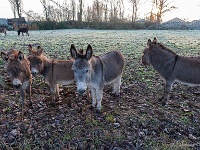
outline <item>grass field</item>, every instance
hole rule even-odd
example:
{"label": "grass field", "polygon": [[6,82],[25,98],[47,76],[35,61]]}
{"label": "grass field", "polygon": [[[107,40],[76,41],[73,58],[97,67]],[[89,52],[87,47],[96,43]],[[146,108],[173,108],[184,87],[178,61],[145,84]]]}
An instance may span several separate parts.
{"label": "grass field", "polygon": [[30,36],[17,36],[17,32],[10,31],[7,36],[0,35],[0,51],[7,50],[14,47],[28,55],[28,44],[35,46],[40,45],[44,50],[46,54],[49,58],[60,59],[70,59],[69,49],[71,44],[74,43],[77,49],[83,48],[85,50],[88,44],[92,45],[95,55],[100,55],[111,50],[120,50],[124,55],[126,59],[126,66],[123,73],[121,91],[120,97],[116,98],[111,96],[112,87],[107,85],[104,89],[104,94],[102,103],[103,109],[100,115],[89,109],[91,105],[91,100],[87,100],[86,96],[81,96],[77,94],[75,84],[60,87],[61,101],[54,107],[50,105],[50,99],[49,88],[40,75],[33,78],[32,93],[33,105],[34,109],[30,109],[27,105],[23,123],[20,119],[20,106],[19,93],[14,90],[8,78],[4,68],[4,62],[0,58],[0,149],[47,149],[103,149],[115,150],[130,149],[160,149],[164,150],[173,149],[200,149],[200,87],[191,87],[175,83],[170,94],[170,100],[168,105],[163,107],[159,101],[163,93],[163,82],[159,76],[152,67],[144,67],[140,61],[143,51],[149,38],[157,37],[158,41],[167,46],[179,55],[186,56],[190,55],[195,56],[200,55],[200,30],[185,31],[181,30],[173,31],[161,30],[163,31],[152,30],[77,30],[72,30],[34,31],[30,31]]}

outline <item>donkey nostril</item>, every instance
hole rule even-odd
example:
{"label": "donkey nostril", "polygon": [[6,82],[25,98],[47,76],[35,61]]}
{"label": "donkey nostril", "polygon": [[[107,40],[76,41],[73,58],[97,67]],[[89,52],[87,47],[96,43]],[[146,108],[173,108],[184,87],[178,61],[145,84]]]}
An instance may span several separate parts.
{"label": "donkey nostril", "polygon": [[18,84],[16,85],[12,85],[16,88],[19,89],[21,85],[22,84]]}
{"label": "donkey nostril", "polygon": [[84,89],[80,89],[79,91],[78,89],[78,93],[82,95],[83,93],[84,95],[85,91]]}

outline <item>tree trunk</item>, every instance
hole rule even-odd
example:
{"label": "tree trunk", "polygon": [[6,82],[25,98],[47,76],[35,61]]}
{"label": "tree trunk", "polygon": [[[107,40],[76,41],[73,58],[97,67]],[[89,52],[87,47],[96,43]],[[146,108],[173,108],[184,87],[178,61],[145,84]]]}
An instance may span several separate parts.
{"label": "tree trunk", "polygon": [[78,19],[79,25],[81,28],[82,24],[82,20],[83,6],[83,0],[79,0],[79,10]]}

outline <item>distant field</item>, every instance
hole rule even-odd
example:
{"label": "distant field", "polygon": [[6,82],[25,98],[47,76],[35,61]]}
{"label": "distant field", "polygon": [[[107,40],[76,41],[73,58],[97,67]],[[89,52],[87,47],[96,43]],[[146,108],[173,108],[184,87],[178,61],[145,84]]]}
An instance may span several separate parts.
{"label": "distant field", "polygon": [[95,55],[99,55],[111,50],[121,50],[126,59],[126,66],[124,70],[121,89],[121,94],[119,98],[115,98],[110,95],[112,87],[107,85],[104,90],[104,95],[102,105],[103,107],[102,114],[97,114],[88,108],[92,103],[86,99],[86,96],[81,97],[75,93],[76,88],[74,84],[61,87],[60,92],[62,102],[53,107],[49,104],[50,99],[48,86],[44,82],[42,77],[38,76],[34,78],[33,82],[32,95],[34,106],[34,110],[27,108],[22,130],[22,124],[19,118],[19,93],[14,91],[7,77],[4,67],[4,62],[0,59],[0,141],[0,149],[12,148],[21,149],[68,149],[113,149],[117,148],[128,149],[140,148],[145,149],[200,149],[200,87],[190,87],[176,83],[170,94],[170,101],[168,106],[162,107],[158,100],[163,93],[163,82],[159,76],[152,67],[145,67],[141,65],[140,60],[148,39],[152,39],[157,36],[158,41],[167,46],[179,55],[186,56],[195,56],[200,55],[200,30],[118,30],[80,30],[72,29],[70,30],[34,31],[29,31],[30,36],[18,36],[16,31],[8,31],[6,36],[0,34],[0,51],[7,50],[14,47],[28,55],[28,44],[35,46],[40,45],[49,58],[64,59],[70,59],[69,49],[71,44],[74,43],[77,49],[81,48],[85,50],[88,44],[92,45]]}

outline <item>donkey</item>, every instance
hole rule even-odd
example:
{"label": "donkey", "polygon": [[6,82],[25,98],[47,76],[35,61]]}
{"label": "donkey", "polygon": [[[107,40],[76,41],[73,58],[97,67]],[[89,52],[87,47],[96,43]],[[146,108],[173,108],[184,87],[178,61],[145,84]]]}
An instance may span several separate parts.
{"label": "donkey", "polygon": [[108,84],[113,83],[113,94],[118,95],[119,95],[120,91],[122,72],[125,65],[125,59],[121,52],[119,51],[112,51],[98,57],[99,56],[93,56],[93,52],[92,47],[89,43],[85,54],[76,51],[75,45],[72,44],[70,50],[71,55],[74,60],[75,60],[72,66],[72,69],[74,72],[75,79],[78,93],[83,94],[84,94],[88,86],[90,88],[92,96],[92,107],[95,107],[97,103],[97,110],[100,111],[101,109],[101,103],[103,95],[103,91],[104,85]]}
{"label": "donkey", "polygon": [[200,75],[199,77],[200,71],[200,61],[199,57],[185,57],[177,55],[177,54],[168,48],[161,44],[156,42],[151,42],[150,38],[147,43],[147,47],[144,49],[142,59],[142,63],[145,65],[152,65],[156,71],[157,71],[164,81],[164,98],[162,101],[162,106],[166,105],[167,101],[169,98],[169,93],[171,90],[172,86],[175,81],[185,84],[190,85],[200,85]]}
{"label": "donkey", "polygon": [[6,30],[6,28],[1,28],[0,26],[0,33],[4,33],[5,37],[7,35]]}
{"label": "donkey", "polygon": [[30,54],[28,58],[30,62],[31,73],[33,74],[37,74],[38,73],[42,75],[45,79],[45,80],[48,84],[50,86],[50,90],[52,95],[52,100],[56,101],[56,98],[59,98],[59,88],[58,84],[63,85],[67,85],[73,82],[74,82],[74,74],[72,69],[73,60],[64,60],[66,61],[61,60],[49,59],[45,56],[44,55],[43,50],[39,45],[37,49],[38,50],[34,50],[30,44],[28,47],[29,48],[29,52]]}
{"label": "donkey", "polygon": [[18,32],[18,37],[20,34],[20,32],[22,32],[22,37],[24,34],[23,33],[27,33],[25,34],[29,36],[28,29],[27,27],[23,28],[18,28],[20,29],[16,32]]}
{"label": "donkey", "polygon": [[21,51],[11,50],[8,52],[1,52],[1,57],[6,63],[6,70],[9,75],[11,81],[14,87],[20,90],[20,94],[22,101],[22,118],[24,114],[23,112],[24,102],[26,98],[26,93],[28,94],[29,102],[29,103],[32,107],[31,95],[31,91],[32,77],[30,70],[30,63]]}

